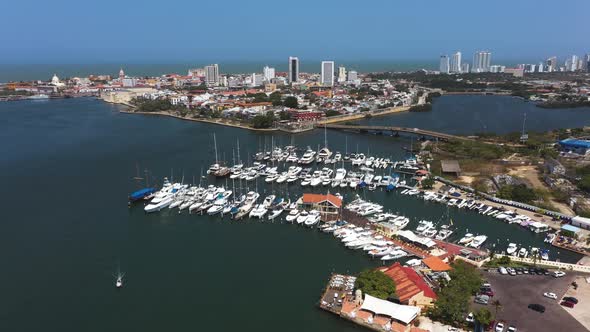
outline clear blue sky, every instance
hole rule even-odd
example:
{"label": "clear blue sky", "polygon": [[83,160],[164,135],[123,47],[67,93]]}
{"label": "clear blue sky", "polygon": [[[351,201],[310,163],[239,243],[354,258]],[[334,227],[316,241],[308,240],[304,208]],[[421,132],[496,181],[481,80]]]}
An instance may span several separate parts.
{"label": "clear blue sky", "polygon": [[474,50],[481,49],[492,50],[495,59],[540,59],[552,55],[584,54],[590,52],[590,0],[497,0],[491,1],[469,0],[366,0],[362,1],[308,0],[283,1],[259,0],[228,0],[224,1],[186,0],[153,1],[149,0],[109,0],[93,1],[53,0],[49,1],[4,1],[0,13],[1,44],[0,63],[160,63],[210,60],[215,61],[254,61],[283,59],[293,54],[307,59],[364,60],[434,60],[441,54],[461,50],[469,61]]}

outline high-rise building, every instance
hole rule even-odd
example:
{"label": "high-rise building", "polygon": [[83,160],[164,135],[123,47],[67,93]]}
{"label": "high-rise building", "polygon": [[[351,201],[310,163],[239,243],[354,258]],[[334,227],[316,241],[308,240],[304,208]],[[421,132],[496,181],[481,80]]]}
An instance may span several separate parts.
{"label": "high-rise building", "polygon": [[348,72],[347,77],[347,81],[349,82],[353,82],[357,80],[358,78],[357,71],[352,70]]}
{"label": "high-rise building", "polygon": [[321,76],[320,80],[322,85],[327,86],[333,86],[334,84],[334,61],[322,61],[321,64]]}
{"label": "high-rise building", "polygon": [[450,60],[450,66],[449,71],[452,73],[461,73],[462,68],[461,65],[461,59],[462,55],[461,52],[457,52],[453,54]]}
{"label": "high-rise building", "polygon": [[293,83],[298,81],[299,75],[299,59],[296,57],[289,57],[288,74],[288,79],[289,83]]}
{"label": "high-rise building", "polygon": [[462,63],[461,68],[461,72],[464,73],[469,73],[470,68],[470,64],[465,62],[466,63]]}
{"label": "high-rise building", "polygon": [[218,64],[214,64],[206,66],[205,67],[205,83],[210,86],[215,86],[219,85],[219,69]]}
{"label": "high-rise building", "polygon": [[439,70],[441,74],[448,74],[449,72],[449,68],[450,64],[449,57],[446,55],[441,55],[440,58]]}
{"label": "high-rise building", "polygon": [[253,87],[257,87],[263,85],[264,78],[263,74],[261,74],[253,73],[251,79],[251,86]]}
{"label": "high-rise building", "polygon": [[542,61],[540,62],[539,63],[537,67],[537,72],[542,73],[544,72],[546,67],[545,66],[543,62]]}
{"label": "high-rise building", "polygon": [[578,69],[578,56],[576,55],[572,55],[570,61],[569,65],[570,66],[566,65],[566,70],[571,71],[577,71]]}
{"label": "high-rise building", "polygon": [[546,71],[549,72],[553,72],[558,70],[557,61],[557,57],[554,56],[549,58],[546,61]]}
{"label": "high-rise building", "polygon": [[338,69],[338,82],[341,83],[346,81],[346,68],[344,66],[340,66]]}
{"label": "high-rise building", "polygon": [[491,63],[491,52],[487,51],[479,51],[474,54],[474,57],[472,67],[472,72],[480,73],[481,72],[488,72],[490,71]]}
{"label": "high-rise building", "polygon": [[270,81],[270,80],[275,78],[275,68],[274,68],[266,66],[263,69],[263,76],[265,81]]}
{"label": "high-rise building", "polygon": [[585,58],[584,62],[585,60],[585,69],[587,73],[590,73],[590,54],[586,54]]}

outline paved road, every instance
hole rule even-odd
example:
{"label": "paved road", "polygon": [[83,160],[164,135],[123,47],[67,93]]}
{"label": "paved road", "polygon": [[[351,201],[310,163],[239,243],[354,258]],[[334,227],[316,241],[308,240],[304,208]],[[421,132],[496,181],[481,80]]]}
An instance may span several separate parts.
{"label": "paved road", "polygon": [[[588,330],[564,310],[557,301],[543,296],[543,292],[552,292],[557,294],[558,298],[562,297],[575,277],[572,273],[562,278],[555,278],[551,276],[527,275],[519,275],[515,276],[503,275],[491,271],[484,273],[484,277],[490,282],[495,293],[494,300],[498,299],[502,304],[503,308],[498,314],[498,319],[506,322],[505,326],[512,325],[516,326],[519,332],[541,332],[546,331],[575,332]],[[539,313],[527,308],[530,303],[536,303],[544,305],[546,309],[545,313]],[[487,308],[494,314],[495,310],[494,306],[488,304]],[[474,303],[473,308],[483,307]]]}

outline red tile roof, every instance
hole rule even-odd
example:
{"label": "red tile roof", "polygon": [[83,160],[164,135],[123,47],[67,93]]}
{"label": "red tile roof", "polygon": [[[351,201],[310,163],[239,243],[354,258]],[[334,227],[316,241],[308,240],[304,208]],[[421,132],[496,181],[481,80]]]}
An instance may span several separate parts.
{"label": "red tile roof", "polygon": [[389,267],[380,268],[379,270],[383,272],[391,278],[393,279],[396,285],[396,293],[400,301],[401,302],[405,302],[423,290],[424,296],[434,299],[436,299],[436,295],[434,292],[426,283],[412,268],[404,267],[398,262],[397,262]]}
{"label": "red tile roof", "polygon": [[436,256],[431,256],[424,259],[423,258],[423,263],[431,269],[431,270],[439,272],[442,271],[448,271],[452,268],[448,264],[442,261],[443,260]]}
{"label": "red tile roof", "polygon": [[325,194],[318,194],[304,193],[303,198],[303,203],[306,204],[314,204],[326,201],[330,202],[330,203],[339,208],[340,208],[342,204],[342,200],[339,198],[331,194],[323,195]]}

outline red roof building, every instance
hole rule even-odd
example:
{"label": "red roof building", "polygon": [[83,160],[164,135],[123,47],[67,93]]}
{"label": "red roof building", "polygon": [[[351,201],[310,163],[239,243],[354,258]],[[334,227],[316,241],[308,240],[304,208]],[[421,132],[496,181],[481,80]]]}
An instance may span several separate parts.
{"label": "red roof building", "polygon": [[422,278],[412,268],[403,266],[398,262],[389,267],[378,268],[393,280],[396,286],[396,293],[401,303],[423,307],[432,305],[433,300],[437,298],[436,294]]}
{"label": "red roof building", "polygon": [[300,208],[307,210],[315,210],[320,212],[322,222],[323,221],[329,221],[338,220],[339,218],[342,205],[342,199],[334,195],[330,194],[317,194],[305,193],[297,202]]}

